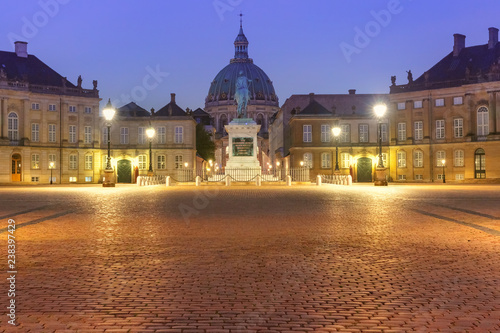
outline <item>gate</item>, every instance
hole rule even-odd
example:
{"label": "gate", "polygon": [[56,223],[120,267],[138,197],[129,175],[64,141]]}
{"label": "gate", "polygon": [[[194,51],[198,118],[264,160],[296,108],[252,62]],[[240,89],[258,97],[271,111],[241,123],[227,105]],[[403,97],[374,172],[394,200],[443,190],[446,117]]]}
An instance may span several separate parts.
{"label": "gate", "polygon": [[360,182],[371,182],[372,180],[372,161],[370,158],[362,157],[364,158],[359,158],[357,161],[357,181]]}
{"label": "gate", "polygon": [[132,183],[131,162],[128,160],[123,159],[117,162],[117,182],[120,183]]}

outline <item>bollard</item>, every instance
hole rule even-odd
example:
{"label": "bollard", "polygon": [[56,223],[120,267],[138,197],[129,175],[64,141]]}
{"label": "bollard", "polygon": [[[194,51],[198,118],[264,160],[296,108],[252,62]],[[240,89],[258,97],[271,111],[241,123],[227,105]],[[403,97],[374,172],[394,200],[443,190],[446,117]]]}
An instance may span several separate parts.
{"label": "bollard", "polygon": [[352,185],[352,177],[353,176],[349,175],[347,177],[347,185]]}
{"label": "bollard", "polygon": [[166,186],[171,186],[171,178],[172,177],[168,176],[166,178]]}
{"label": "bollard", "polygon": [[286,184],[287,186],[291,186],[292,184],[292,180],[290,175],[287,175],[286,178]]}
{"label": "bollard", "polygon": [[322,184],[322,180],[320,175],[317,175],[316,185],[319,186],[323,185]]}
{"label": "bollard", "polygon": [[141,183],[141,176],[138,176],[136,182],[136,183],[138,186],[142,186]]}
{"label": "bollard", "polygon": [[225,180],[225,186],[230,186],[231,185],[231,181],[229,177],[227,176]]}
{"label": "bollard", "polygon": [[261,176],[259,175],[257,175],[256,180],[256,186],[261,186]]}
{"label": "bollard", "polygon": [[201,178],[200,176],[196,176],[195,182],[196,186],[200,186],[201,182]]}

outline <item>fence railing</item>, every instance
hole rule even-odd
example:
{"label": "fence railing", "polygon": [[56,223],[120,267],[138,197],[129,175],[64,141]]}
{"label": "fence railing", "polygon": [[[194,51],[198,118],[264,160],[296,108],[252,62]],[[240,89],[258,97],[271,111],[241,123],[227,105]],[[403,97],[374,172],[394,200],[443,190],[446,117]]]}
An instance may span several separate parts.
{"label": "fence railing", "polygon": [[155,175],[153,176],[138,176],[137,179],[137,185],[140,186],[159,185],[165,184],[166,178],[165,180],[165,176],[161,175]]}
{"label": "fence railing", "polygon": [[320,174],[322,183],[340,185],[351,185],[352,183],[352,177],[349,175],[321,175]]}
{"label": "fence railing", "polygon": [[288,169],[288,175],[291,176],[291,180],[297,182],[309,182],[310,180],[310,169],[308,168],[302,167],[300,168],[294,168]]}

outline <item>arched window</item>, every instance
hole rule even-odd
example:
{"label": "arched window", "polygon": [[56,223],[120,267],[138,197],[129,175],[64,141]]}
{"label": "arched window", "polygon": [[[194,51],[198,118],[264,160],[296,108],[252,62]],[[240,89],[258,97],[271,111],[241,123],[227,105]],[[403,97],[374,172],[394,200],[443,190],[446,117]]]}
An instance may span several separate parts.
{"label": "arched window", "polygon": [[397,167],[400,168],[406,168],[406,152],[404,151],[398,151],[397,154]]}
{"label": "arched window", "polygon": [[421,150],[415,150],[413,154],[414,154],[414,167],[419,167],[419,168],[423,167],[423,151]]}
{"label": "arched window", "polygon": [[18,129],[18,117],[16,113],[11,111],[8,115],[8,136],[9,140],[14,141],[15,141],[19,140]]}
{"label": "arched window", "polygon": [[483,106],[478,109],[477,114],[477,135],[480,136],[485,136],[489,134],[489,113],[488,108],[487,108]]}
{"label": "arched window", "polygon": [[475,151],[475,178],[478,179],[482,179],[486,178],[485,171],[485,150],[480,148]]}
{"label": "arched window", "polygon": [[[436,154],[436,166],[439,167],[443,167],[446,163],[446,152],[444,151],[437,151]],[[444,160],[444,164],[443,162]]]}

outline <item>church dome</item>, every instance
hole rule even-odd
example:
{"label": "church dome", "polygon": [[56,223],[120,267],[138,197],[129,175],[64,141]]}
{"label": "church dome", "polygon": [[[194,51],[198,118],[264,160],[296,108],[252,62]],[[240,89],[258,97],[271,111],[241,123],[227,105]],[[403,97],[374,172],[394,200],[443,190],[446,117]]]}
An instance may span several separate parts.
{"label": "church dome", "polygon": [[235,57],[231,59],[230,64],[225,67],[219,72],[211,83],[206,101],[207,105],[219,104],[234,104],[234,97],[236,82],[240,72],[250,80],[249,87],[250,99],[249,104],[265,104],[278,106],[278,98],[275,93],[274,87],[272,82],[263,70],[253,63],[252,59],[248,57],[248,41],[243,32],[241,21],[239,33],[234,42],[235,48]]}

